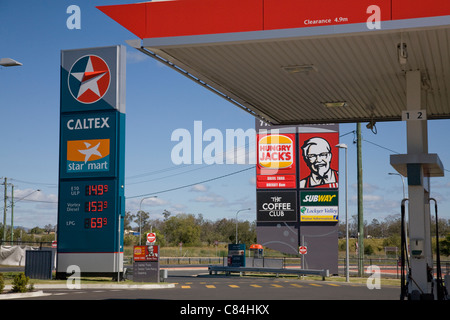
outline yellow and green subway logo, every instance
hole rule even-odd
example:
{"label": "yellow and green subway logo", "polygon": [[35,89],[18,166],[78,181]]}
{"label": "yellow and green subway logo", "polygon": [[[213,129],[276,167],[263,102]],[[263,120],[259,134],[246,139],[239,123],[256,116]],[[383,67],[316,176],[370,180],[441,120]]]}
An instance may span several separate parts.
{"label": "yellow and green subway logo", "polygon": [[312,191],[301,192],[300,201],[302,206],[338,206],[338,191],[326,191],[322,192]]}

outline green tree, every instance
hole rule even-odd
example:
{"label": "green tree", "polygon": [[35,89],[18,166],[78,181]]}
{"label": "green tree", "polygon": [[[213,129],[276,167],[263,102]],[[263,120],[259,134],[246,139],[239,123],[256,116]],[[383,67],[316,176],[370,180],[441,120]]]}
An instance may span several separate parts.
{"label": "green tree", "polygon": [[[244,221],[242,222],[238,222],[238,243],[243,243],[249,246],[254,243],[256,243],[256,227],[255,223],[251,223],[248,221]],[[236,235],[234,235],[235,239]]]}
{"label": "green tree", "polygon": [[230,243],[235,241],[235,222],[234,220],[230,220],[223,218],[215,223],[215,227],[214,230],[220,235],[220,239],[216,239],[223,242],[230,242]]}
{"label": "green tree", "polygon": [[439,250],[442,255],[450,256],[450,234],[447,234],[444,240],[439,241]]}
{"label": "green tree", "polygon": [[131,222],[133,222],[134,215],[130,214],[132,213],[128,211],[125,213],[124,222],[124,230],[131,230]]}
{"label": "green tree", "polygon": [[187,246],[191,246],[200,245],[201,241],[200,242],[201,227],[197,223],[195,216],[191,214],[179,214],[175,216],[170,216],[165,222],[163,229],[163,233],[169,244],[174,245],[178,245],[180,242]]}
{"label": "green tree", "polygon": [[44,230],[43,229],[36,226],[37,227],[35,227],[30,230],[30,234],[40,234],[44,233]]}

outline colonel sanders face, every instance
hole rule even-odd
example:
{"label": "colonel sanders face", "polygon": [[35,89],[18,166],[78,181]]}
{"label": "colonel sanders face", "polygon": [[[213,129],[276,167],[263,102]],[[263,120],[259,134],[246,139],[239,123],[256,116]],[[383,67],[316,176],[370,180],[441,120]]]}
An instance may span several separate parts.
{"label": "colonel sanders face", "polygon": [[330,145],[325,139],[321,138],[312,138],[307,140],[302,147],[303,155],[305,162],[311,170],[311,173],[314,173],[322,177],[327,173],[330,168],[330,164],[332,156],[331,151]]}

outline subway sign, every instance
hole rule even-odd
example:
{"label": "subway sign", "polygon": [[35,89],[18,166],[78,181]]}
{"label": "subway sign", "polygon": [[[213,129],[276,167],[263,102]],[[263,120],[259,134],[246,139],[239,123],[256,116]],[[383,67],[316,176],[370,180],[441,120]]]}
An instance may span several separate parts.
{"label": "subway sign", "polygon": [[338,191],[301,191],[300,194],[300,221],[317,222],[338,222]]}

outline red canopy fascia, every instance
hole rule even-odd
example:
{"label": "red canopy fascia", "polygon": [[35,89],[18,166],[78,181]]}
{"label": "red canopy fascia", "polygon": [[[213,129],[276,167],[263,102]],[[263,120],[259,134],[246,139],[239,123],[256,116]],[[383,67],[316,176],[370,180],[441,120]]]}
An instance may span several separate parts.
{"label": "red canopy fascia", "polygon": [[421,18],[450,15],[450,0],[415,0],[343,0],[339,1],[331,0],[314,1],[306,0],[233,0],[221,1],[199,0],[172,0],[108,6],[101,6],[97,8],[141,39],[223,33],[244,32],[268,30],[362,23],[366,23],[374,13],[370,8],[374,5],[378,6],[381,21]]}

